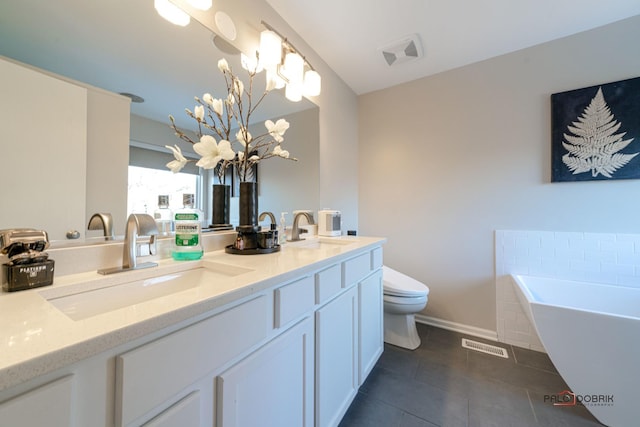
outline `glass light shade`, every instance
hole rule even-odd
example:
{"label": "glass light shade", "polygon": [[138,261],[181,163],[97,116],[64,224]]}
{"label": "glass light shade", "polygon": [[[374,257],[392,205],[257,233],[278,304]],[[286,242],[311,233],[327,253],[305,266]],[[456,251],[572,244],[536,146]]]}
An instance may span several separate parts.
{"label": "glass light shade", "polygon": [[269,30],[261,31],[260,40],[259,55],[261,64],[265,67],[272,65],[280,64],[282,60],[282,39],[274,32]]}
{"label": "glass light shade", "polygon": [[286,83],[278,74],[277,70],[277,66],[272,66],[268,68],[266,68],[266,74],[267,83],[273,80],[275,89],[280,89],[284,87]]}
{"label": "glass light shade", "polygon": [[304,60],[298,53],[290,52],[286,54],[283,71],[281,70],[285,77],[289,80],[288,84],[293,84],[301,86],[303,81],[304,71]]}
{"label": "glass light shade", "polygon": [[289,82],[286,86],[285,93],[285,97],[289,100],[293,102],[299,102],[302,98],[302,83],[297,83]]}
{"label": "glass light shade", "polygon": [[321,76],[314,70],[307,70],[304,76],[303,91],[306,96],[318,96],[321,91]]}
{"label": "glass light shade", "polygon": [[197,9],[205,11],[211,8],[212,6],[212,0],[187,0],[188,3],[193,7]]}
{"label": "glass light shade", "polygon": [[189,24],[190,18],[188,14],[168,0],[154,0],[154,6],[159,15],[173,24],[181,26],[185,26]]}
{"label": "glass light shade", "polygon": [[259,62],[257,58],[248,56],[241,52],[241,64],[243,68],[248,71],[258,73],[264,70],[263,69],[261,62]]}

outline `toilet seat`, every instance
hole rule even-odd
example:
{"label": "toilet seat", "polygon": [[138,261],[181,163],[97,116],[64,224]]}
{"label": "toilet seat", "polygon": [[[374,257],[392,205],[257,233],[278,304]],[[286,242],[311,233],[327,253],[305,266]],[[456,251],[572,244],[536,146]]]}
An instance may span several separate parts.
{"label": "toilet seat", "polygon": [[426,304],[427,300],[427,294],[415,296],[402,296],[390,295],[385,293],[383,297],[384,301],[385,302],[399,305],[422,304]]}
{"label": "toilet seat", "polygon": [[427,296],[429,292],[429,288],[422,283],[410,277],[389,268],[383,265],[383,291],[385,295],[400,297],[418,297]]}

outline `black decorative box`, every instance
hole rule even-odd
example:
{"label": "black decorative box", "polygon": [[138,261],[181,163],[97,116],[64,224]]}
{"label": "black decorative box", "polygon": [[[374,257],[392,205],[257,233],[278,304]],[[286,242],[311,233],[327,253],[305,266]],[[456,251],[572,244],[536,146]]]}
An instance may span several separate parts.
{"label": "black decorative box", "polygon": [[10,292],[23,290],[50,285],[53,283],[54,271],[54,260],[49,259],[41,262],[14,265],[10,264],[2,264],[2,273],[1,277],[2,283],[2,290]]}

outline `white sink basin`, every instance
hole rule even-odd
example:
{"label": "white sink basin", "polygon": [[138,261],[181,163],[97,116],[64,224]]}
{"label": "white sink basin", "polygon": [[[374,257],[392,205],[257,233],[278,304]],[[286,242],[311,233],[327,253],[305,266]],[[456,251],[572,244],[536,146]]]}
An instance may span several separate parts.
{"label": "white sink basin", "polygon": [[46,300],[73,320],[81,320],[122,308],[146,302],[155,299],[183,292],[202,285],[204,283],[214,283],[218,280],[254,271],[250,269],[213,262],[205,261],[202,267],[191,270],[163,275],[161,276],[124,283],[87,291],[78,291],[77,288],[69,294],[49,293],[45,291],[39,292]]}
{"label": "white sink basin", "polygon": [[287,242],[287,245],[291,245],[293,247],[305,249],[335,248],[350,245],[356,243],[356,240],[352,238],[348,239],[336,238],[309,238],[296,242]]}

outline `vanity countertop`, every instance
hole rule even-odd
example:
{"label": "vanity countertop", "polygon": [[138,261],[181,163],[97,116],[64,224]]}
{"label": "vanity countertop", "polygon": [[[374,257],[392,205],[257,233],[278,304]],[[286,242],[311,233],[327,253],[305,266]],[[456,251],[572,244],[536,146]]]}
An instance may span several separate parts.
{"label": "vanity countertop", "polygon": [[[345,244],[312,245],[313,239],[309,239],[309,245],[285,244],[279,252],[262,255],[230,255],[221,250],[208,252],[199,261],[177,261],[165,259],[158,262],[158,267],[115,274],[106,276],[91,272],[55,277],[52,286],[10,293],[0,292],[0,311],[3,322],[0,331],[2,355],[0,359],[0,391],[139,338],[195,318],[226,304],[241,300],[270,287],[301,276],[313,270],[349,257],[352,252],[382,245],[386,239],[373,237],[345,237],[336,238]],[[206,269],[207,265],[214,266],[233,266],[243,270],[242,274],[225,276],[208,283],[146,301],[74,321],[46,299],[72,292],[93,290],[200,268]]]}

